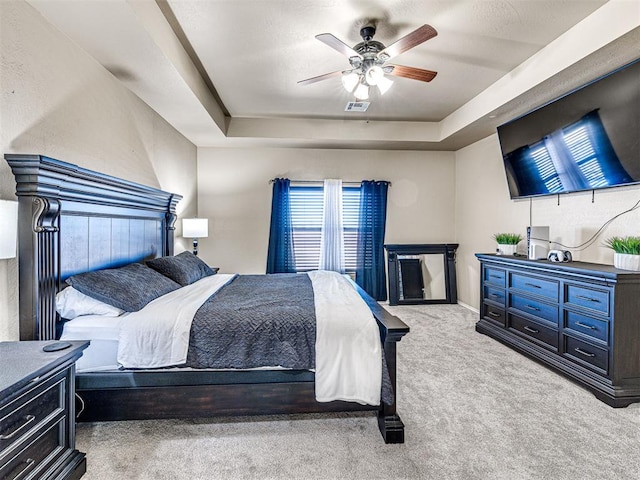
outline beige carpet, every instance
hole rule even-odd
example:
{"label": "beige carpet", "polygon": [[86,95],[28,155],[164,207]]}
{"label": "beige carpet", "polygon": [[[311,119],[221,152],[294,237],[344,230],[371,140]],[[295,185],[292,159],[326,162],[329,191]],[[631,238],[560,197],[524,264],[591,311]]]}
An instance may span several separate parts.
{"label": "beige carpet", "polygon": [[405,445],[384,445],[373,414],[282,416],[78,424],[77,447],[87,453],[88,471],[83,480],[112,479],[367,479],[496,479],[611,480],[640,478],[640,404],[616,410],[596,400],[592,394],[560,376],[474,330],[477,315],[458,305],[387,307],[411,326],[411,331],[398,345],[399,367],[398,410],[407,428]]}

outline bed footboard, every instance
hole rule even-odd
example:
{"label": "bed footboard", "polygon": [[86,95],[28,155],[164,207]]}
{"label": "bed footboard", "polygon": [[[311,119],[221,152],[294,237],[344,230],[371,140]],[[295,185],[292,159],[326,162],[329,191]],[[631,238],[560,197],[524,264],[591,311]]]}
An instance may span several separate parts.
{"label": "bed footboard", "polygon": [[394,393],[394,400],[393,404],[389,405],[382,403],[378,412],[378,422],[380,431],[386,443],[404,443],[404,425],[396,410],[397,392],[397,372],[396,368],[397,356],[397,344],[410,330],[408,326],[397,317],[391,314],[381,306],[371,297],[358,286],[356,286],[360,294],[371,310],[380,328],[381,340],[383,344],[385,357]]}

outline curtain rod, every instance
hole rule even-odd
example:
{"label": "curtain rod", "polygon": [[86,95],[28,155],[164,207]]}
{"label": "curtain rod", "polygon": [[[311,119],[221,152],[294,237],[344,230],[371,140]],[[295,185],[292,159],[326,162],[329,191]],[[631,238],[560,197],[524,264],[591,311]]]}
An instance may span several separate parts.
{"label": "curtain rod", "polygon": [[[290,180],[291,183],[296,184],[322,184],[325,182],[322,180]],[[362,182],[350,181],[342,181],[343,185],[360,186]],[[392,186],[392,182],[388,181],[386,181],[386,182],[390,188]],[[270,179],[269,184],[273,183],[275,179]]]}

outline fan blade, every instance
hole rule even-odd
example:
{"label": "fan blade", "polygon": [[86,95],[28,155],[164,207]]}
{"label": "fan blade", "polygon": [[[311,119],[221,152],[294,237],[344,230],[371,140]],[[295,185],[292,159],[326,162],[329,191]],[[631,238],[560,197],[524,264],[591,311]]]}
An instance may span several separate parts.
{"label": "fan blade", "polygon": [[356,56],[362,58],[357,52],[340,40],[333,35],[329,33],[324,33],[315,36],[315,38],[349,58]]}
{"label": "fan blade", "polygon": [[318,76],[299,81],[297,83],[301,85],[306,85],[318,82],[336,76],[342,75],[342,71],[336,71],[334,72],[333,72]]}
{"label": "fan blade", "polygon": [[433,71],[410,67],[398,65],[386,65],[384,68],[385,73],[400,77],[421,81],[426,82],[430,82],[437,74],[437,72]]}
{"label": "fan blade", "polygon": [[381,51],[378,55],[384,54],[391,58],[396,56],[430,39],[437,35],[437,31],[429,25],[425,24],[412,32],[403,37]]}

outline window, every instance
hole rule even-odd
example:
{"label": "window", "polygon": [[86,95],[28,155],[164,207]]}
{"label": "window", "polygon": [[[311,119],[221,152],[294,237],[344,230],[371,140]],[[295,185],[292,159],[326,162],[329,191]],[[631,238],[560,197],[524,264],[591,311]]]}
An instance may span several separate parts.
{"label": "window", "polygon": [[[294,251],[296,270],[300,272],[318,269],[320,256],[320,251],[323,209],[323,186],[295,186],[291,185],[290,190],[290,202],[293,232]],[[355,272],[360,194],[360,186],[343,186],[343,221],[345,266],[347,274]]]}
{"label": "window", "polygon": [[[342,224],[324,225],[327,229],[323,232],[323,220],[324,188],[325,184],[332,190],[339,187],[339,183],[323,182],[321,186],[301,186],[291,185],[291,180],[277,177],[273,182],[272,209],[266,272],[270,274],[308,271],[318,267],[322,256],[336,254],[332,258],[326,257],[328,269],[335,267],[353,276],[358,285],[376,300],[383,301],[387,299],[383,248],[385,234],[388,181],[365,180],[357,187],[342,187]],[[321,252],[324,237],[329,248],[341,241],[337,249]],[[327,202],[332,205],[333,214],[340,203],[334,200]],[[338,253],[347,258],[336,258]],[[345,247],[339,252],[339,246]]]}

